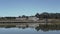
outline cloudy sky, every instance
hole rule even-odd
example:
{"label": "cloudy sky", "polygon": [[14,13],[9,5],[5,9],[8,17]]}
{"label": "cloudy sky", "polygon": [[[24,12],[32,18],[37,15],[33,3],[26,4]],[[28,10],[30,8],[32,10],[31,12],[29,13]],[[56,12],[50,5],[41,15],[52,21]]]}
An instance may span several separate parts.
{"label": "cloudy sky", "polygon": [[0,16],[17,16],[26,15],[30,16],[31,15],[35,15],[37,13],[47,12],[50,13],[60,13],[60,0],[0,0]]}

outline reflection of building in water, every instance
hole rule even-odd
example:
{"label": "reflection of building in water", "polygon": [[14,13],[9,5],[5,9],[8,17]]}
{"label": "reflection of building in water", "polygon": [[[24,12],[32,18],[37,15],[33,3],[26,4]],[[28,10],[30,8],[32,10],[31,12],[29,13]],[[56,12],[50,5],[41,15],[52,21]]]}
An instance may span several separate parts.
{"label": "reflection of building in water", "polygon": [[40,23],[25,23],[21,24],[15,26],[17,27],[25,27],[34,28],[40,25],[38,24]]}
{"label": "reflection of building in water", "polygon": [[48,25],[37,23],[28,23],[24,24],[16,25],[17,27],[26,28],[35,28],[38,32],[40,30],[45,31],[56,30],[60,30],[60,25],[56,24],[58,25],[52,24],[48,24]]}

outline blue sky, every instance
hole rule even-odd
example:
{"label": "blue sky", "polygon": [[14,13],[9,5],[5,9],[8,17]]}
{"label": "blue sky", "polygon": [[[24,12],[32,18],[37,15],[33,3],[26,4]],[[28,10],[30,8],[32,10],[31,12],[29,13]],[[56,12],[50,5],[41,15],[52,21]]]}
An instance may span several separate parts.
{"label": "blue sky", "polygon": [[37,13],[47,12],[52,13],[60,13],[60,0],[0,0],[0,16],[17,16],[28,15],[26,16],[35,15]]}

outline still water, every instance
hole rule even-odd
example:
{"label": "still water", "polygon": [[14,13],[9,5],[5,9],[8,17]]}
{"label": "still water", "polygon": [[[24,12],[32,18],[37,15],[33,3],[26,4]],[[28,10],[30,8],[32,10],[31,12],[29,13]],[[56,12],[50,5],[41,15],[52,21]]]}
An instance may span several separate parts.
{"label": "still water", "polygon": [[17,25],[16,27],[9,26],[11,25],[7,26],[5,25],[1,27],[1,24],[0,27],[0,34],[60,34],[60,25],[40,25],[40,23],[38,27],[38,24],[32,24],[34,25],[31,24],[27,25],[26,23],[26,26],[22,24],[19,24],[21,25]]}

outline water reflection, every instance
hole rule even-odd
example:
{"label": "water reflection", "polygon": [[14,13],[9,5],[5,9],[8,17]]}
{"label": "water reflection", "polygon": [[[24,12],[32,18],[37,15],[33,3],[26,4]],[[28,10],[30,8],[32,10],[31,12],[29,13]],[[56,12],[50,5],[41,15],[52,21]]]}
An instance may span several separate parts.
{"label": "water reflection", "polygon": [[56,30],[60,30],[60,24],[52,24],[48,25],[50,24],[46,24],[34,23],[21,23],[17,24],[12,24],[4,25],[6,24],[0,25],[0,28],[19,28],[20,30],[20,28],[24,29],[29,28],[33,28],[37,31],[41,30],[44,31],[51,31]]}
{"label": "water reflection", "polygon": [[59,24],[47,25],[49,24],[43,25],[40,24],[40,25],[35,28],[38,32],[39,30],[46,31],[51,31],[56,30],[60,30],[60,25]]}

